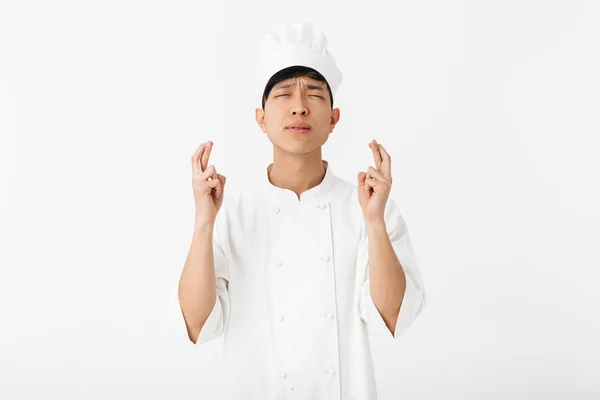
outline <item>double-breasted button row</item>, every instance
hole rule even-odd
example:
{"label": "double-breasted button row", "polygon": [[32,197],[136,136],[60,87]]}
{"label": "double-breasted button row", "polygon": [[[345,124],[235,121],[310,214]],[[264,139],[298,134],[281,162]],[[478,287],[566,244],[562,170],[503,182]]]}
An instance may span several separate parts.
{"label": "double-breasted button row", "polygon": [[[331,313],[328,312],[324,314],[325,318],[330,319],[334,319],[334,315]],[[277,316],[277,318],[279,321],[283,321],[285,319],[283,314],[281,313],[280,312]]]}
{"label": "double-breasted button row", "polygon": [[[283,260],[279,259],[275,261],[275,263],[276,267],[280,267],[283,266]],[[324,262],[328,262],[332,259],[328,256],[323,256],[319,259]]]}
{"label": "double-breasted button row", "polygon": [[[333,367],[327,366],[325,369],[325,373],[329,375],[333,375],[336,373]],[[287,377],[287,373],[284,371],[280,371],[279,376],[280,379],[284,379]]]}
{"label": "double-breasted button row", "polygon": [[[323,209],[327,208],[327,204],[321,203],[316,204],[317,208]],[[273,212],[277,214],[278,213],[282,210],[277,206],[274,206],[273,208]]]}

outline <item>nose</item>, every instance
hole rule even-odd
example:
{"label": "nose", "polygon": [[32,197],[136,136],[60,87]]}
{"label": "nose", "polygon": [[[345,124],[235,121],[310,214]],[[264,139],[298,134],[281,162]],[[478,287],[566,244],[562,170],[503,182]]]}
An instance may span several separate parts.
{"label": "nose", "polygon": [[304,98],[304,93],[296,93],[294,96],[293,103],[291,109],[293,115],[301,114],[302,115],[307,115],[309,111]]}
{"label": "nose", "polygon": [[306,107],[304,106],[297,106],[292,109],[294,115],[298,114],[305,115],[306,115],[308,111]]}

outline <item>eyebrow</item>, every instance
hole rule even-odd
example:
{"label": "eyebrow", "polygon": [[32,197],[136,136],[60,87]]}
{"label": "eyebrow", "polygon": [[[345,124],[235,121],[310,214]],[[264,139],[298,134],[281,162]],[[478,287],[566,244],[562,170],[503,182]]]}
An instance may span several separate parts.
{"label": "eyebrow", "polygon": [[[296,82],[288,82],[290,83],[285,83],[279,84],[274,87],[274,89],[287,89],[291,87],[295,87],[296,86]],[[304,85],[306,86],[308,90],[315,90],[324,91],[322,87],[320,86],[309,84]]]}

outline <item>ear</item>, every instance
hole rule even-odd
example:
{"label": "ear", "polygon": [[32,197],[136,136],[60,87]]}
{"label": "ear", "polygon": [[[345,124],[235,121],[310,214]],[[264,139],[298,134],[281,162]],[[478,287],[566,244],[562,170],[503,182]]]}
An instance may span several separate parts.
{"label": "ear", "polygon": [[340,112],[339,108],[336,108],[332,110],[330,121],[330,132],[333,131],[333,130],[335,126],[338,122],[340,118]]}
{"label": "ear", "polygon": [[263,132],[266,133],[266,127],[264,121],[264,110],[261,108],[256,108],[255,111],[255,118],[257,123]]}

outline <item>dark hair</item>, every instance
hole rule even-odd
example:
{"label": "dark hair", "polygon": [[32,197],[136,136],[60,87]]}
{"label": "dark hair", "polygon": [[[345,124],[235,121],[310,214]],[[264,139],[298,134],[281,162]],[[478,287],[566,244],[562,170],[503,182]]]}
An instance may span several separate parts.
{"label": "dark hair", "polygon": [[333,96],[330,88],[324,76],[312,68],[303,66],[291,66],[279,71],[272,76],[266,85],[262,98],[262,107],[264,110],[265,102],[273,87],[280,82],[292,78],[306,76],[321,82],[325,82],[330,96],[330,104],[333,109]]}

